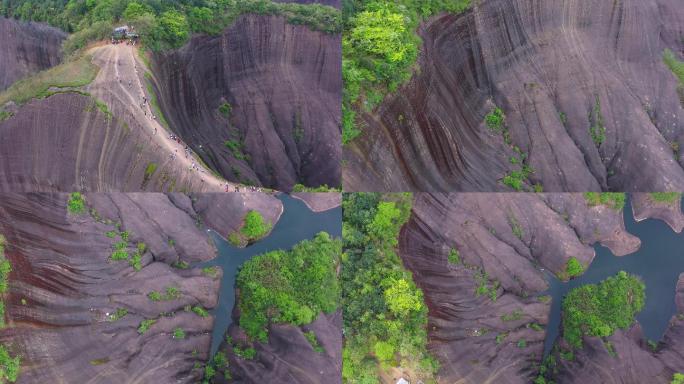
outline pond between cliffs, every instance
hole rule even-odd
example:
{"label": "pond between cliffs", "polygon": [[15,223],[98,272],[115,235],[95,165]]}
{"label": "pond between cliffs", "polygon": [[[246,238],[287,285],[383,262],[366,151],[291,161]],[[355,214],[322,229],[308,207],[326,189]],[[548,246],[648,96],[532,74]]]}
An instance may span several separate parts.
{"label": "pond between cliffs", "polygon": [[259,254],[280,249],[287,250],[303,240],[311,239],[318,233],[322,231],[329,233],[332,237],[341,237],[341,229],[342,212],[340,206],[327,211],[317,213],[310,210],[304,202],[285,194],[281,194],[277,196],[283,204],[283,213],[270,234],[265,238],[244,248],[234,247],[217,233],[213,231],[208,231],[218,250],[218,255],[214,260],[193,266],[201,268],[212,266],[220,266],[223,270],[223,275],[221,283],[217,307],[209,312],[215,317],[211,346],[211,356],[215,354],[219,347],[229,326],[232,322],[231,313],[235,303],[235,282],[238,271],[244,262]]}
{"label": "pond between cliffs", "polygon": [[636,317],[642,327],[645,338],[657,342],[661,340],[672,316],[676,314],[675,297],[676,284],[680,273],[684,272],[684,234],[677,234],[661,220],[649,219],[637,223],[634,218],[629,198],[625,204],[624,217],[626,230],[641,239],[641,246],[638,251],[628,255],[619,257],[614,256],[609,249],[599,245],[595,245],[596,257],[583,275],[568,282],[562,282],[549,273],[549,289],[544,293],[552,297],[551,310],[544,347],[544,356],[549,353],[556,339],[560,336],[561,310],[562,299],[570,289],[586,284],[597,283],[623,270],[640,277],[646,286],[646,300],[643,309]]}

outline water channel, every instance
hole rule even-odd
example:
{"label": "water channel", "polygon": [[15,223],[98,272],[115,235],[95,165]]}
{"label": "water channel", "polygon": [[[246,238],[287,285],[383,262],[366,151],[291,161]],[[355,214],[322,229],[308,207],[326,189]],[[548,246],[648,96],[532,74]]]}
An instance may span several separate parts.
{"label": "water channel", "polygon": [[287,250],[303,240],[311,239],[318,233],[322,231],[329,233],[332,237],[341,237],[341,226],[342,214],[341,207],[318,213],[314,212],[302,201],[285,194],[277,195],[283,204],[283,213],[270,234],[265,238],[244,248],[233,247],[229,242],[214,231],[209,231],[209,235],[216,245],[219,255],[213,260],[198,264],[192,267],[220,266],[223,270],[223,275],[220,287],[218,307],[210,311],[215,319],[212,335],[211,353],[212,357],[218,349],[228,328],[232,322],[231,313],[235,303],[235,297],[234,290],[236,277],[240,267],[244,262],[259,254],[279,249]]}
{"label": "water channel", "polygon": [[560,335],[561,311],[562,299],[572,288],[586,284],[597,283],[623,270],[640,277],[646,286],[646,301],[643,309],[636,317],[642,327],[645,338],[657,342],[661,340],[672,316],[676,314],[675,291],[679,274],[684,272],[684,234],[676,234],[664,221],[652,219],[635,222],[631,206],[631,202],[628,197],[624,210],[625,230],[641,239],[641,247],[634,253],[619,257],[614,256],[609,249],[600,245],[595,245],[596,257],[583,275],[568,282],[562,282],[549,273],[550,288],[545,294],[552,296],[552,307],[545,342],[544,355],[549,353],[556,339]]}

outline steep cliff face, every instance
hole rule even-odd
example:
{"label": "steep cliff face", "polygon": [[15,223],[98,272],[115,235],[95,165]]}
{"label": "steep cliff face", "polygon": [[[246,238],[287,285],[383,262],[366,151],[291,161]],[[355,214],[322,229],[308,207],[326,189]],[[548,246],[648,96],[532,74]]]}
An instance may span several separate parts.
{"label": "steep cliff face", "polygon": [[528,155],[528,163],[535,171],[529,178],[530,184],[541,183],[546,191],[631,190],[680,190],[684,188],[684,159],[678,149],[684,142],[684,112],[677,91],[678,81],[663,62],[663,51],[667,48],[679,54],[683,49],[684,11],[677,0],[627,0],[610,2],[595,0],[566,1],[516,0],[488,0],[479,2],[463,15],[439,15],[424,23],[419,32],[423,42],[418,70],[410,82],[388,98],[372,113],[360,114],[365,133],[346,149],[345,188],[351,190],[491,191],[508,189],[500,182],[504,175],[519,168],[508,160],[516,155],[500,134],[491,133],[482,120],[496,105],[503,109],[511,142]]}
{"label": "steep cliff face", "polygon": [[332,35],[289,24],[282,17],[246,15],[241,17],[219,36],[196,36],[183,49],[155,58],[155,73],[162,109],[173,130],[199,154],[206,163],[229,180],[248,182],[288,191],[295,184],[340,186],[340,158],[341,48],[339,35]]}
{"label": "steep cliff face", "polygon": [[58,29],[37,23],[24,23],[0,17],[0,53],[0,92],[18,80],[31,73],[46,69],[58,64],[62,59],[61,44],[67,35]]}
{"label": "steep cliff face", "polygon": [[[192,207],[206,199],[216,200],[215,210],[232,219],[224,225],[238,226],[246,209],[263,209],[266,216],[281,210],[280,201],[266,194],[202,195],[197,196],[150,194],[86,194],[85,199],[91,211],[82,215],[67,214],[67,194],[5,194],[0,197],[0,231],[7,239],[6,255],[13,264],[9,294],[5,300],[7,327],[0,332],[0,340],[22,356],[22,369],[19,382],[31,383],[56,381],[118,383],[131,381],[197,383],[204,373],[194,366],[208,360],[213,316],[201,317],[187,310],[187,305],[211,309],[217,304],[221,272],[211,276],[196,268],[180,269],[171,266],[180,262],[190,263],[212,259],[216,253],[204,229],[196,224],[206,217]],[[132,256],[142,241],[145,245],[138,270],[130,262],[111,260],[114,244],[121,241],[128,243],[126,249]],[[151,300],[149,294],[153,291],[161,292],[161,300]],[[153,320],[144,333],[140,328],[144,320]],[[172,336],[177,328],[184,330],[184,338]],[[125,240],[119,231],[129,232]],[[225,231],[223,227],[212,227],[218,231]]]}
{"label": "steep cliff face", "polygon": [[[595,253],[590,244],[597,242],[609,247],[619,256],[638,249],[640,241],[625,231],[621,213],[604,206],[589,207],[581,194],[464,194],[442,195],[417,194],[415,199],[411,219],[402,230],[399,241],[400,255],[406,268],[411,271],[417,284],[423,291],[429,310],[428,328],[431,352],[441,363],[438,382],[480,383],[487,382],[529,383],[536,377],[538,364],[542,357],[545,332],[536,326],[546,327],[551,302],[535,297],[548,288],[544,269],[556,274],[562,273],[569,258],[573,256],[585,265],[592,261]],[[452,249],[459,251],[459,263],[449,262],[448,256]]]}

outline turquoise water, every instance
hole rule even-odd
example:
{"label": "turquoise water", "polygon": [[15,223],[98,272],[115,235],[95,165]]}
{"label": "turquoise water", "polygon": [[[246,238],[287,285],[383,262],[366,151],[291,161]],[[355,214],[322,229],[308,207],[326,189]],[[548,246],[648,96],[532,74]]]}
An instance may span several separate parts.
{"label": "turquoise water", "polygon": [[232,322],[231,313],[235,303],[234,285],[237,274],[241,265],[256,255],[279,249],[286,250],[303,240],[312,239],[317,233],[324,231],[335,237],[341,237],[341,226],[342,214],[341,207],[318,213],[313,212],[301,201],[282,193],[278,197],[283,203],[284,211],[269,236],[245,248],[234,247],[215,232],[208,231],[218,250],[218,256],[213,260],[193,266],[194,267],[220,266],[223,270],[223,276],[220,287],[218,306],[209,312],[216,317],[212,334],[211,355],[215,354],[224,337],[225,333]]}
{"label": "turquoise water", "polygon": [[595,246],[596,257],[585,273],[580,277],[564,283],[549,273],[550,289],[545,294],[552,296],[552,307],[545,342],[544,354],[548,354],[560,333],[561,311],[561,301],[570,289],[581,285],[598,282],[622,270],[640,277],[646,285],[646,300],[644,308],[636,317],[643,329],[644,337],[657,342],[661,340],[672,316],[676,314],[675,297],[676,284],[680,273],[684,272],[684,234],[677,234],[662,221],[649,219],[639,222],[635,222],[629,199],[624,210],[625,227],[629,233],[638,237],[642,243],[638,252],[619,257],[614,256],[609,249],[599,245]]}

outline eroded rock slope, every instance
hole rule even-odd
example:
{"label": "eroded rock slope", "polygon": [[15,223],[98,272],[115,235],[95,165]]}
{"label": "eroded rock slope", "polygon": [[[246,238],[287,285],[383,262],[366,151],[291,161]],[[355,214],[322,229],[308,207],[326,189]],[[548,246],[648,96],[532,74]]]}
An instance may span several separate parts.
{"label": "eroded rock slope", "polygon": [[247,182],[288,191],[294,184],[340,186],[341,132],[339,126],[341,109],[341,45],[339,36],[311,30],[305,26],[290,25],[283,17],[247,15],[239,18],[219,36],[195,36],[184,48],[155,58],[156,82],[163,110],[173,130],[199,154],[206,163],[229,180]]}
{"label": "eroded rock slope", "polygon": [[0,17],[0,53],[0,92],[18,80],[29,74],[57,65],[61,60],[62,56],[61,49],[61,44],[67,35],[59,29],[36,23],[25,23],[10,19]]}
{"label": "eroded rock slope", "polygon": [[[626,232],[621,211],[603,205],[589,206],[583,194],[498,194],[494,193],[426,194],[415,194],[411,218],[401,231],[399,249],[402,261],[424,293],[429,310],[428,330],[430,350],[441,363],[438,382],[443,383],[530,383],[537,378],[544,349],[545,329],[552,304],[541,295],[547,288],[546,273],[562,276],[568,259],[575,256],[586,267],[595,257],[593,243],[601,243],[618,256],[636,251],[641,243],[639,239]],[[679,276],[676,299],[678,315],[673,316],[664,338],[655,351],[648,344],[637,321],[628,331],[619,330],[606,339],[612,343],[612,348],[598,337],[584,337],[584,348],[575,350],[574,359],[563,358],[555,351],[557,366],[550,368],[546,377],[558,383],[669,383],[674,373],[684,370],[684,354],[681,345],[684,329],[684,274]],[[656,203],[646,194],[634,194],[631,199],[637,219],[654,218],[666,221],[675,229],[681,219],[680,205]],[[453,250],[458,251],[458,260],[454,261]]]}
{"label": "eroded rock slope", "polygon": [[[663,62],[663,51],[670,48],[682,61],[684,21],[684,9],[678,0],[627,0],[613,1],[591,0],[487,0],[473,3],[472,9],[461,15],[442,14],[424,23],[418,32],[423,41],[418,70],[410,82],[386,99],[375,112],[360,114],[364,133],[345,150],[344,182],[347,190],[491,191],[509,189],[502,184],[503,176],[521,168],[510,162],[515,144],[527,155],[527,162],[534,170],[527,184],[541,184],[546,192],[603,190],[654,191],[684,189],[684,156],[679,149],[684,142],[684,112],[677,89],[678,80]],[[506,144],[502,135],[493,133],[483,124],[484,116],[496,106],[503,108],[511,143]]]}
{"label": "eroded rock slope", "polygon": [[[87,194],[85,199],[91,212],[80,215],[68,214],[66,208],[68,194],[7,194],[0,196],[0,231],[7,239],[6,255],[13,265],[8,296],[5,301],[7,326],[0,334],[0,340],[22,356],[22,367],[19,382],[28,383],[61,381],[110,383],[133,382],[163,382],[196,383],[203,377],[202,365],[208,360],[213,316],[201,317],[187,310],[188,305],[210,309],[217,305],[221,273],[210,275],[197,268],[174,268],[179,262],[190,263],[212,259],[216,252],[200,223],[206,216],[193,208],[194,204],[205,204],[207,199],[217,203],[214,209],[230,219],[211,228],[222,232],[239,225],[247,209],[256,209],[275,222],[282,209],[281,202],[266,194],[184,196],[186,195],[140,194]],[[110,259],[115,243],[125,240],[129,254],[133,255],[139,243],[145,243],[138,271],[126,260],[116,261]],[[149,295],[154,290],[164,296],[159,300],[151,300]],[[143,320],[153,320],[145,332],[140,331]],[[173,333],[178,327],[184,331],[185,338],[174,337]],[[121,230],[130,233],[126,240],[120,234]]]}

